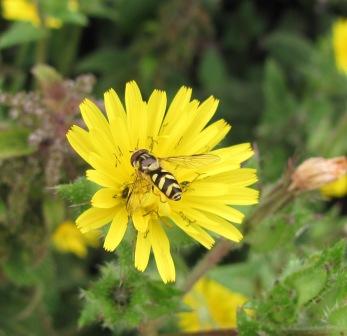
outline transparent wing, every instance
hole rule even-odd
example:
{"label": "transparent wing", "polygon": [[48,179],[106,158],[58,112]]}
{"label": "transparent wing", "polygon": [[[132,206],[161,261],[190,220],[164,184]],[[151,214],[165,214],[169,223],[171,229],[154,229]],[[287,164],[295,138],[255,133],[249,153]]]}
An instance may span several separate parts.
{"label": "transparent wing", "polygon": [[129,185],[129,190],[127,198],[127,212],[132,213],[142,206],[142,205],[145,201],[150,195],[150,191],[152,187],[152,183],[148,180],[144,174],[138,171],[135,171],[135,178],[133,183]]}
{"label": "transparent wing", "polygon": [[218,162],[220,159],[219,157],[211,154],[193,154],[195,155],[185,156],[178,156],[163,158],[159,158],[159,161],[171,163],[171,164],[188,168],[197,168],[214,163]]}

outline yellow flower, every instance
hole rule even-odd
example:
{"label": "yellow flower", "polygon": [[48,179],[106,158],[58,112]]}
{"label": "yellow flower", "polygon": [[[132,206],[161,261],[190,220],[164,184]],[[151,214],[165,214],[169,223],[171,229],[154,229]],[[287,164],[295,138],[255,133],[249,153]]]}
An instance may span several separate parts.
{"label": "yellow flower", "polygon": [[[41,22],[37,6],[34,1],[28,0],[1,0],[2,5],[3,17],[8,20],[13,21],[23,21],[30,22],[36,26],[40,26]],[[61,20],[58,19],[52,16],[44,17],[46,26],[52,28],[60,28],[62,24]],[[68,0],[68,6],[69,10],[74,11],[78,10],[78,4],[77,0]]]}
{"label": "yellow flower", "polygon": [[[89,131],[74,125],[67,135],[70,144],[81,157],[93,167],[85,173],[88,179],[103,187],[93,196],[91,203],[92,207],[78,217],[76,223],[83,233],[103,226],[111,222],[104,244],[105,250],[114,251],[123,238],[128,224],[132,223],[137,233],[135,252],[135,267],[142,272],[146,269],[152,249],[159,273],[165,283],[175,281],[175,269],[170,250],[170,244],[166,233],[175,225],[210,250],[215,241],[206,229],[236,242],[242,240],[242,234],[230,222],[241,223],[244,215],[229,205],[247,205],[256,203],[258,199],[258,192],[248,187],[257,181],[255,169],[240,168],[240,164],[254,154],[249,143],[213,150],[231,128],[223,119],[206,126],[217,110],[218,101],[212,96],[200,104],[197,100],[191,100],[192,89],[183,87],[179,90],[166,112],[167,99],[164,91],[154,90],[147,103],[143,99],[139,89],[134,81],[126,84],[125,97],[125,110],[115,90],[108,90],[104,95],[107,119],[97,106],[87,99],[80,105],[81,113]],[[148,176],[132,166],[130,159],[140,149],[148,149],[156,158],[174,157],[181,156],[181,162],[190,163],[186,156],[192,156],[192,167],[180,166],[176,157],[175,163],[162,162],[162,166],[182,185],[183,193],[181,200],[169,199],[153,185]],[[196,165],[197,154],[209,153],[210,157],[218,159],[203,165]]]}
{"label": "yellow flower", "polygon": [[347,175],[344,175],[337,180],[333,182],[329,183],[325,185],[320,189],[322,194],[327,197],[344,197],[347,193]]}
{"label": "yellow flower", "polygon": [[66,221],[59,225],[53,234],[52,239],[53,243],[57,250],[64,252],[69,252],[73,253],[79,257],[84,258],[87,254],[87,247],[97,247],[99,244],[99,233],[96,231],[91,231],[85,234],[81,233],[76,226],[72,221]]}
{"label": "yellow flower", "polygon": [[333,28],[333,44],[335,56],[336,65],[338,69],[342,72],[347,74],[347,19],[339,19],[334,23]]}
{"label": "yellow flower", "polygon": [[187,332],[205,331],[218,329],[235,328],[237,325],[236,315],[237,309],[243,305],[246,301],[246,297],[241,294],[233,292],[215,281],[203,278],[198,281],[191,291],[183,297],[184,302],[192,311],[179,314],[179,324],[181,329]]}

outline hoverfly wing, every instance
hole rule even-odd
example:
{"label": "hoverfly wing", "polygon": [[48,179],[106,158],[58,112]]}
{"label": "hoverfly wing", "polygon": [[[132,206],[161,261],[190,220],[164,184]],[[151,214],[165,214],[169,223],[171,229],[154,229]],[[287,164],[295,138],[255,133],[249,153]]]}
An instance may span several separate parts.
{"label": "hoverfly wing", "polygon": [[188,168],[197,168],[201,167],[218,162],[220,159],[218,156],[210,154],[194,154],[192,155],[182,156],[178,156],[162,158],[158,158],[160,162],[165,162],[170,163],[174,165],[183,167]]}
{"label": "hoverfly wing", "polygon": [[152,186],[152,183],[149,181],[147,179],[141,172],[137,171],[135,173],[136,175],[133,183],[131,184],[130,185],[127,198],[126,205],[126,206],[128,213],[132,213],[139,209],[145,200],[148,196]]}

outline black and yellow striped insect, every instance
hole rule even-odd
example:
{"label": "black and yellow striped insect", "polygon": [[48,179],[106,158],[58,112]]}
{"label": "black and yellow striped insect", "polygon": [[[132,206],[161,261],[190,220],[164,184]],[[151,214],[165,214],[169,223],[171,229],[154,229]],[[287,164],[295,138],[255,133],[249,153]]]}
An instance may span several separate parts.
{"label": "black and yellow striped insect", "polygon": [[132,186],[129,191],[127,204],[131,207],[132,199],[139,194],[148,192],[153,185],[164,195],[169,199],[175,201],[179,201],[182,197],[182,189],[180,184],[172,173],[166,170],[162,167],[162,163],[165,161],[176,166],[182,166],[188,168],[197,168],[218,161],[219,157],[209,154],[196,154],[188,156],[181,156],[162,158],[158,158],[146,149],[138,149],[132,155],[130,161],[131,165],[136,169],[136,177]]}

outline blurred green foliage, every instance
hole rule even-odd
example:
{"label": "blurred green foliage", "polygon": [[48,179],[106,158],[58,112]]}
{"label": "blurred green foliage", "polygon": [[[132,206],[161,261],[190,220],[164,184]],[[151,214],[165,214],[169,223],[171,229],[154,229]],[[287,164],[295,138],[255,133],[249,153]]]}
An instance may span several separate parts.
{"label": "blurred green foliage", "polygon": [[[164,89],[172,96],[180,85],[191,85],[197,98],[203,99],[213,93],[220,101],[218,117],[223,117],[233,125],[232,133],[223,141],[225,145],[246,141],[254,142],[257,156],[251,163],[259,169],[260,187],[264,193],[285,171],[290,157],[297,163],[310,156],[337,156],[347,154],[347,76],[337,72],[331,38],[331,25],[338,16],[347,16],[347,4],[342,1],[225,1],[79,0],[77,9],[70,10],[68,0],[38,0],[37,4],[44,18],[53,17],[60,22],[60,27],[1,19],[0,48],[0,335],[128,335],[137,333],[139,327],[158,317],[164,318],[163,330],[170,332],[177,330],[175,313],[182,309],[178,289],[201,255],[197,247],[173,229],[170,234],[179,277],[177,286],[165,286],[156,280],[151,264],[146,275],[133,270],[131,252],[128,245],[134,238],[130,235],[116,256],[97,249],[81,261],[72,255],[63,255],[52,248],[52,233],[65,219],[74,219],[85,209],[97,186],[81,177],[82,163],[70,151],[65,140],[65,133],[72,123],[80,123],[77,107],[84,97],[91,96],[98,103],[104,91],[112,87],[122,93],[126,81],[136,79],[146,96],[155,88]],[[346,204],[344,200],[327,202],[315,192],[297,198],[288,206],[252,226],[243,249],[228,256],[225,263],[211,270],[207,275],[232,290],[250,297],[249,306],[255,314],[249,315],[243,310],[239,313],[238,328],[240,335],[292,335],[306,332],[332,336],[347,331],[345,242],[339,240],[346,236]],[[42,67],[42,63],[49,64],[52,68]]]}

